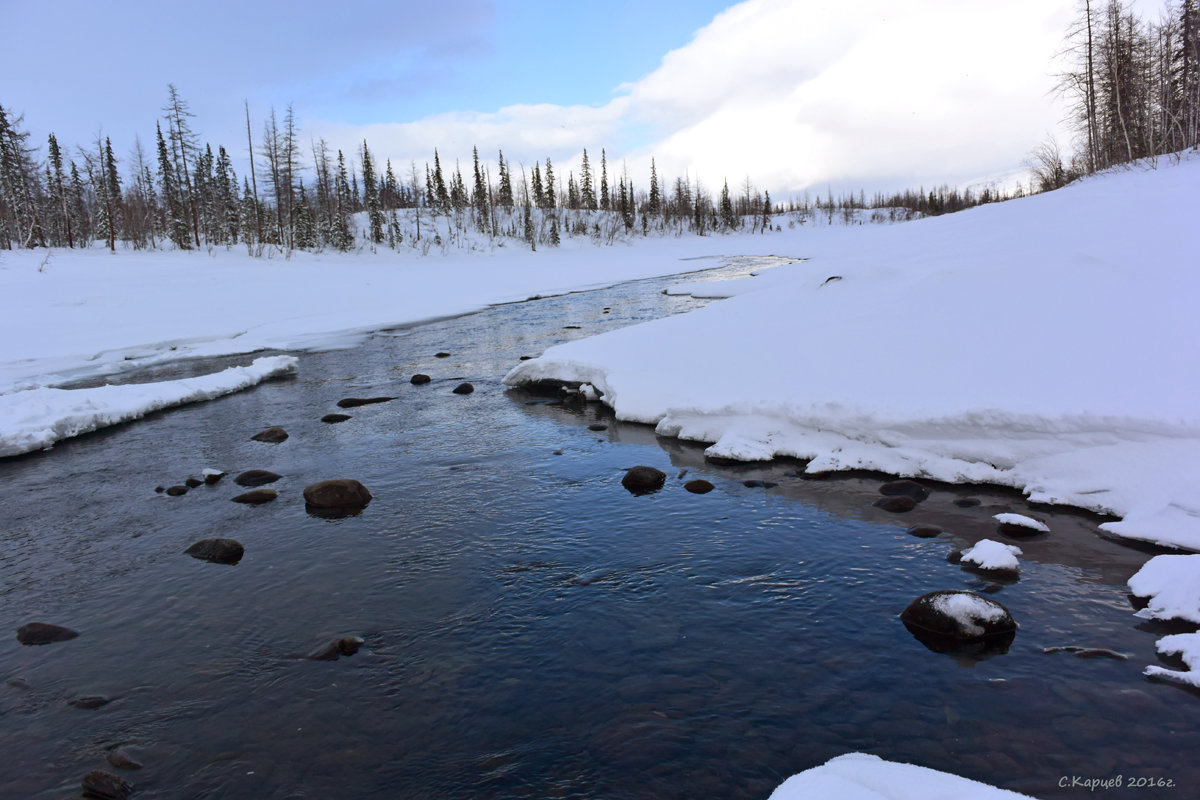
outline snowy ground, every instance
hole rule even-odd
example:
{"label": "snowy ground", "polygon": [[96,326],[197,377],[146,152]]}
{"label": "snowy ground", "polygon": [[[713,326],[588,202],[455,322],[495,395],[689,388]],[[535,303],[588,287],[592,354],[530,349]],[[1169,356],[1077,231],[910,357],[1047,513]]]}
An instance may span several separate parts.
{"label": "snowy ground", "polygon": [[849,753],[791,777],[777,788],[767,800],[1031,800],[1028,796],[990,786],[982,783],[915,765],[886,761],[875,756],[861,753]]}
{"label": "snowy ground", "polygon": [[1095,177],[1056,192],[895,226],[786,232],[775,240],[811,260],[732,285],[703,284],[705,293],[737,295],[699,311],[561,345],[514,369],[506,379],[510,385],[541,378],[588,381],[602,391],[619,419],[655,424],[660,434],[712,443],[711,454],[750,461],[788,455],[810,460],[809,472],[862,469],[955,482],[990,483],[1020,488],[1034,501],[1072,505],[1122,517],[1102,527],[1118,535],[1200,550],[1200,318],[1195,310],[1200,291],[1200,159]]}

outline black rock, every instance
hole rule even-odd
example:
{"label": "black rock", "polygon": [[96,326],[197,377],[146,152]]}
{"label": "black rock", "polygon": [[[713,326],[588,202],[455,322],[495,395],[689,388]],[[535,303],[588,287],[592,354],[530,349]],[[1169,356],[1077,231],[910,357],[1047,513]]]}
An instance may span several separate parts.
{"label": "black rock", "polygon": [[219,482],[225,473],[221,472],[210,472],[205,475],[204,482],[207,485],[214,485]]}
{"label": "black rock", "polygon": [[910,497],[917,502],[922,502],[929,497],[929,490],[923,486],[911,480],[899,480],[885,483],[879,487],[880,493],[886,496],[905,496]]}
{"label": "black rock", "polygon": [[165,492],[165,487],[164,487],[160,485],[155,487],[155,492],[160,494]]}
{"label": "black rock", "polygon": [[564,326],[563,325],[564,329],[577,330],[581,329],[581,326],[575,325],[566,325],[568,326]]}
{"label": "black rock", "polygon": [[883,497],[873,503],[874,506],[893,513],[900,513],[910,511],[916,507],[918,503],[915,499],[906,495],[891,496]]}
{"label": "black rock", "polygon": [[689,492],[699,494],[705,494],[715,489],[714,485],[706,480],[700,479],[695,479],[684,484],[684,488]]}
{"label": "black rock", "polygon": [[943,531],[940,527],[929,524],[916,524],[907,529],[908,534],[921,538],[932,538],[937,536]]}
{"label": "black rock", "polygon": [[234,479],[236,484],[246,487],[255,487],[271,483],[279,479],[280,475],[267,470],[254,469],[242,473]]}
{"label": "black rock", "polygon": [[242,558],[244,554],[244,546],[235,540],[224,538],[215,538],[198,541],[184,552],[194,558],[211,562],[232,565],[237,564]]}
{"label": "black rock", "polygon": [[434,354],[436,358],[447,358],[451,356],[451,354],[447,352],[442,351]]}
{"label": "black rock", "polygon": [[180,496],[186,494],[188,490],[187,485],[176,485],[166,488],[165,493],[169,496]]}
{"label": "black rock", "polygon": [[322,417],[320,421],[327,423],[339,423],[351,419],[350,415],[338,413],[330,413]]}
{"label": "black rock", "polygon": [[416,385],[422,385],[430,383],[432,379],[429,375],[420,373],[413,375],[410,380],[411,384]]}
{"label": "black rock", "polygon": [[357,652],[364,640],[356,636],[345,636],[334,639],[309,653],[304,657],[313,660],[335,660],[344,655],[349,656]]}
{"label": "black rock", "polygon": [[654,492],[661,488],[664,484],[666,476],[664,472],[649,466],[637,466],[628,469],[622,480],[622,485],[633,494],[640,495]]}
{"label": "black rock", "polygon": [[963,591],[935,591],[916,598],[899,616],[905,624],[939,636],[959,641],[971,641],[1012,634],[1018,627],[1008,610],[996,601],[973,592]]}
{"label": "black rock", "polygon": [[337,402],[337,406],[341,408],[350,408],[373,404],[383,403],[396,399],[394,396],[378,396],[380,397],[360,398],[353,397],[341,399]]}
{"label": "black rock", "polygon": [[243,493],[231,498],[232,501],[245,504],[256,505],[272,501],[277,498],[278,494],[277,490],[260,488]]}
{"label": "black rock", "polygon": [[358,480],[348,479],[334,479],[311,484],[304,489],[303,495],[307,506],[317,509],[335,509],[358,508],[366,506],[373,497],[370,493]]}
{"label": "black rock", "polygon": [[524,361],[531,360],[534,358],[533,356],[523,355],[519,357],[519,361]]}
{"label": "black rock", "polygon": [[283,427],[274,426],[266,429],[252,436],[250,440],[270,443],[279,443],[290,437]]}
{"label": "black rock", "polygon": [[194,477],[188,477],[184,482],[187,487],[191,488],[195,488],[199,486],[203,485],[203,481]]}
{"label": "black rock", "polygon": [[753,479],[743,481],[743,485],[748,488],[760,488],[769,489],[778,486],[778,484],[774,482]]}
{"label": "black rock", "polygon": [[474,390],[473,384],[466,382],[460,384],[453,389],[453,393],[463,395],[472,393]]}
{"label": "black rock", "polygon": [[588,430],[593,431],[604,431],[608,429],[608,425],[601,423],[595,423],[588,425]]}
{"label": "black rock", "polygon": [[84,776],[81,783],[84,797],[100,800],[127,800],[133,790],[132,785],[115,775],[103,770],[93,770]]}
{"label": "black rock", "polygon": [[68,701],[68,704],[74,707],[82,709],[91,710],[97,709],[111,702],[112,698],[101,696],[78,696]]}
{"label": "black rock", "polygon": [[981,501],[976,498],[961,498],[954,500],[954,505],[965,508],[978,506],[981,505]]}
{"label": "black rock", "polygon": [[106,757],[106,761],[112,766],[119,769],[134,770],[143,769],[143,764],[132,757],[120,747],[109,752]]}
{"label": "black rock", "polygon": [[17,629],[17,639],[23,645],[42,645],[74,639],[79,635],[76,631],[61,626],[38,622],[30,622]]}

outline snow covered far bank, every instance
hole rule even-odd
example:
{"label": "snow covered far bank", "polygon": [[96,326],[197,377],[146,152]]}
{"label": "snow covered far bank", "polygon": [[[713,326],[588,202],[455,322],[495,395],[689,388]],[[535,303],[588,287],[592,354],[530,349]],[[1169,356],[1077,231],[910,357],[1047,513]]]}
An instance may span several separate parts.
{"label": "snow covered far bank", "polygon": [[0,396],[0,457],[17,455],[49,447],[60,440],[143,417],[148,413],[170,407],[212,399],[257,385],[267,379],[291,373],[296,369],[297,359],[289,355],[255,359],[250,366],[229,368],[213,374],[163,382],[100,387],[88,389],[66,390],[42,387]]}
{"label": "snow covered far bank", "polygon": [[544,378],[590,382],[621,419],[657,424],[658,433],[711,443],[711,454],[750,461],[786,455],[810,460],[809,472],[862,469],[955,482],[990,483],[1020,488],[1036,501],[1072,505],[1123,517],[1103,527],[1124,536],[1200,550],[1200,277],[1200,159],[1152,170],[1136,169],[1099,176],[1051,193],[898,226],[834,231],[804,239],[804,265],[745,281],[750,290],[699,311],[564,344],[516,368],[504,379],[511,385]]}
{"label": "snow covered far bank", "polygon": [[492,251],[423,257],[415,253],[294,253],[292,257],[252,258],[243,249],[182,252],[79,250],[0,251],[0,394],[19,388],[50,385],[186,358],[248,353],[264,349],[321,349],[352,345],[372,331],[479,310],[491,304],[604,286],[635,279],[682,273],[720,265],[720,261],[688,260],[727,254],[768,254],[786,251],[798,241],[783,234],[654,239],[604,246],[567,238],[560,248],[530,250],[501,246]]}
{"label": "snow covered far bank", "polygon": [[876,756],[860,753],[850,753],[832,759],[824,764],[791,776],[770,795],[769,800],[1033,800],[1029,796],[1001,789],[965,778],[910,764],[886,761]]}

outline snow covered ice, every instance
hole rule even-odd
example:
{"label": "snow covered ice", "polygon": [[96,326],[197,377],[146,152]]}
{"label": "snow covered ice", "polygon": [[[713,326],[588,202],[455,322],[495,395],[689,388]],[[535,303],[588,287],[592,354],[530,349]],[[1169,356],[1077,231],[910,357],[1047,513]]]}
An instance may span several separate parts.
{"label": "snow covered ice", "polygon": [[1050,531],[1049,527],[1043,523],[1030,517],[1015,513],[1002,513],[993,515],[993,518],[1003,525],[1009,525],[1023,528],[1027,528],[1033,531],[1047,533]]}
{"label": "snow covered ice", "polygon": [[832,759],[826,763],[790,777],[770,795],[769,800],[1032,800],[1028,796],[928,768],[884,760],[876,756],[862,753],[850,753]]}

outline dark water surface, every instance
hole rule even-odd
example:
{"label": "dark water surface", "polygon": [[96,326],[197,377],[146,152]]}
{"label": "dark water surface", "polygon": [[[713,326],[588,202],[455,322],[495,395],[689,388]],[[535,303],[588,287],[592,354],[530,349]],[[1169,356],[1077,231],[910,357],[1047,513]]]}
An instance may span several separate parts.
{"label": "dark water surface", "polygon": [[[1054,533],[1024,546],[1020,581],[1001,585],[945,562],[946,553],[995,534],[992,513],[1030,510],[1016,493],[942,486],[913,513],[893,515],[872,507],[881,478],[801,479],[792,463],[735,467],[705,464],[700,446],[659,439],[646,427],[614,424],[598,405],[577,409],[535,403],[499,383],[510,366],[556,342],[697,307],[705,301],[660,294],[669,279],[492,308],[479,314],[376,335],[357,349],[301,355],[298,376],[56,445],[52,451],[0,461],[0,630],[0,753],[0,798],[60,798],[79,794],[79,779],[118,745],[146,766],[123,775],[137,786],[135,798],[765,798],[785,776],[855,749],[953,772],[1043,797],[1191,797],[1200,786],[1200,698],[1140,676],[1165,628],[1133,617],[1124,583],[1150,553],[1105,540],[1087,515],[1036,509]],[[1022,624],[1009,653],[975,662],[929,651],[896,618],[919,593],[956,587],[991,591]],[[332,521],[307,515],[300,492],[309,482],[357,477],[375,496],[362,515]],[[279,499],[258,508],[232,503],[234,474],[254,467],[280,472]],[[247,553],[236,567],[201,562],[182,554],[195,540],[220,536],[239,539]],[[31,619],[67,625],[82,633],[76,640],[36,648],[18,645],[14,629]],[[1058,785],[1071,777],[1172,779],[1175,788],[1089,791]],[[650,464],[669,473],[662,492],[634,498],[620,486],[623,467]],[[293,658],[340,634],[366,640],[358,654],[329,662]],[[154,493],[209,466],[231,473],[219,483],[175,498]],[[347,410],[353,419],[333,426],[319,421],[344,396],[397,395],[393,402]],[[1104,647],[1130,654],[1128,662],[1041,652],[1059,644]],[[270,424],[286,427],[292,437],[276,446],[248,440]],[[951,531],[931,540],[905,533],[916,522],[936,522]],[[67,705],[78,694],[116,698],[94,711]],[[701,476],[717,485],[709,495],[689,495],[681,483]],[[717,279],[755,266],[744,262],[708,275]],[[462,379],[475,384],[474,395],[450,393]],[[777,482],[775,489],[747,488],[747,478]],[[429,386],[409,385],[416,371],[434,376]],[[172,368],[208,372],[224,361]],[[953,505],[967,495],[983,502],[972,509]]]}

